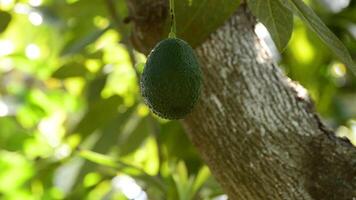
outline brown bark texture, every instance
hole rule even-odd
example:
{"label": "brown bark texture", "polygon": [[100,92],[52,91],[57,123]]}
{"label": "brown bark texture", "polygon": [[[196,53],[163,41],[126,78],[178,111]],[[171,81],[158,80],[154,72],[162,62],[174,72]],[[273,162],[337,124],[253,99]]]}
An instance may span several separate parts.
{"label": "brown bark texture", "polygon": [[[202,44],[196,48],[196,53],[201,64],[204,78],[204,87],[200,100],[192,113],[182,122],[190,138],[230,199],[235,200],[273,200],[280,199],[351,200],[356,199],[356,149],[348,142],[335,137],[333,132],[327,129],[316,114],[304,88],[293,82],[285,76],[274,62],[254,32],[255,20],[245,6],[241,6],[234,15],[229,19]],[[139,25],[135,24],[136,34],[144,36],[145,32],[140,32]],[[146,8],[146,12],[155,12]],[[132,6],[136,2],[131,0]]]}

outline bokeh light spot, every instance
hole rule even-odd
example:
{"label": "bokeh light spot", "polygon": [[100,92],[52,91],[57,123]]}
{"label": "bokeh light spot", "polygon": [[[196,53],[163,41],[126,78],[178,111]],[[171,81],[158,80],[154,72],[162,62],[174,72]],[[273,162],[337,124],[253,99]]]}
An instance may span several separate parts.
{"label": "bokeh light spot", "polygon": [[30,12],[28,16],[29,21],[34,25],[37,26],[41,25],[43,21],[42,15],[40,13],[36,12]]}
{"label": "bokeh light spot", "polygon": [[41,50],[40,49],[37,45],[33,44],[29,44],[26,48],[25,52],[27,57],[27,58],[32,59],[37,59],[39,58],[41,54]]}

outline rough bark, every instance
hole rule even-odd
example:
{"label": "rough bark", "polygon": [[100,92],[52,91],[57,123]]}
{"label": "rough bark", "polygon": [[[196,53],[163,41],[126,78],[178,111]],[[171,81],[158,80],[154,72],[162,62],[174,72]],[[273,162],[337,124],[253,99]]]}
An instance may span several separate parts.
{"label": "rough bark", "polygon": [[202,64],[205,81],[203,94],[194,112],[187,118],[183,122],[191,139],[231,199],[341,199],[351,199],[356,196],[356,150],[345,142],[337,139],[325,127],[314,112],[312,104],[306,95],[305,89],[287,79],[273,62],[254,32],[253,26],[256,22],[243,7],[196,50],[198,57]]}
{"label": "rough bark", "polygon": [[182,121],[190,138],[231,200],[286,199],[331,199],[344,200],[356,198],[356,149],[347,142],[336,138],[333,133],[327,130],[313,110],[312,104],[308,98],[305,90],[285,77],[268,54],[254,32],[255,20],[243,5],[226,23],[215,32],[200,46],[195,50],[201,63],[204,76],[204,88],[200,101],[193,112],[187,118]]}

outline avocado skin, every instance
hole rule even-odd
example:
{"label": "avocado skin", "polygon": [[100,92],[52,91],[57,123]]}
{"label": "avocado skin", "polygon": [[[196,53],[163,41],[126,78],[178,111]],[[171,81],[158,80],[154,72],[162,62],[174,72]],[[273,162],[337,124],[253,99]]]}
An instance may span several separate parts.
{"label": "avocado skin", "polygon": [[158,43],[154,49],[151,52],[147,59],[140,82],[141,93],[145,102],[155,114],[163,118],[172,120],[176,119],[180,119],[190,113],[199,98],[201,89],[202,81],[200,68],[193,49],[183,40],[176,38],[168,38]]}

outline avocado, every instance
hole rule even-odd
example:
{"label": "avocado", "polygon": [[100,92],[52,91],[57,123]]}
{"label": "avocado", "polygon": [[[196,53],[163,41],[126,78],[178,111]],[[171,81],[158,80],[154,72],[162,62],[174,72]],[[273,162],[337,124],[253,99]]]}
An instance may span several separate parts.
{"label": "avocado", "polygon": [[189,114],[199,98],[202,85],[202,79],[200,67],[193,50],[187,42],[177,38],[168,38],[158,43],[150,53],[147,59],[140,82],[140,87],[142,96],[145,102],[154,113],[163,118],[172,120],[175,119],[180,119]]}

